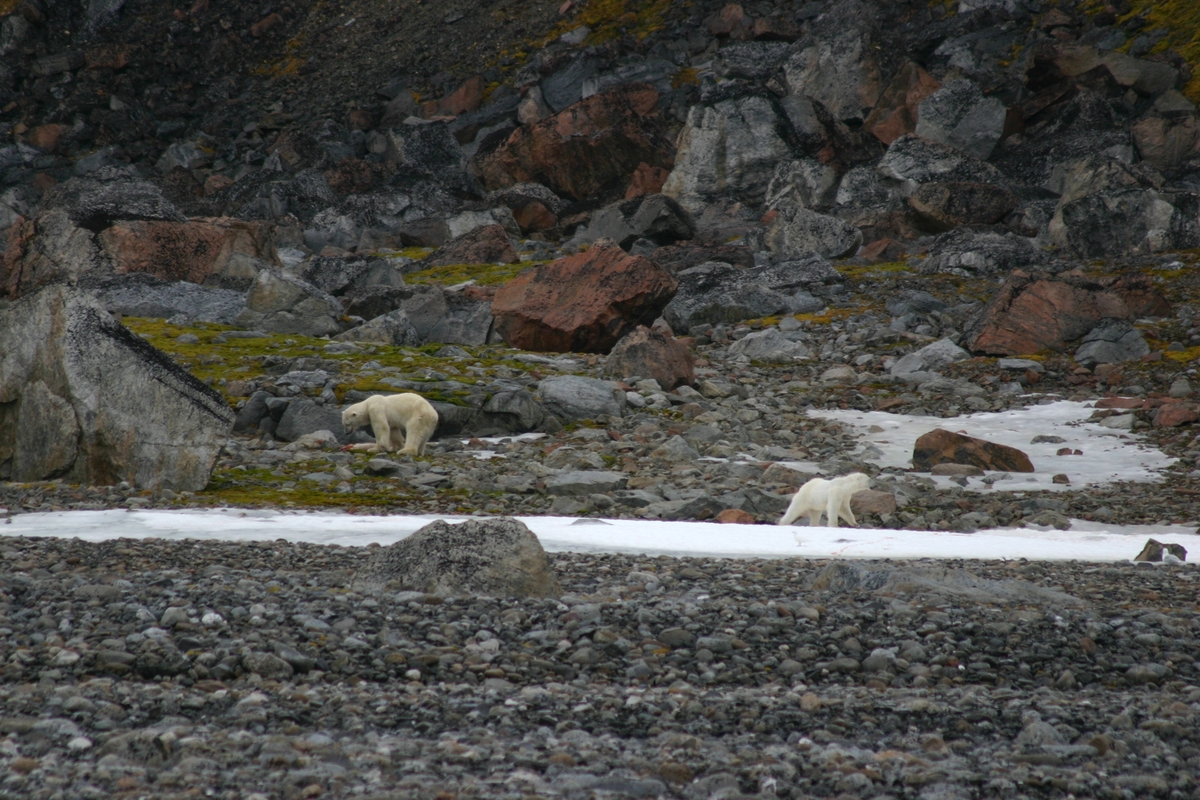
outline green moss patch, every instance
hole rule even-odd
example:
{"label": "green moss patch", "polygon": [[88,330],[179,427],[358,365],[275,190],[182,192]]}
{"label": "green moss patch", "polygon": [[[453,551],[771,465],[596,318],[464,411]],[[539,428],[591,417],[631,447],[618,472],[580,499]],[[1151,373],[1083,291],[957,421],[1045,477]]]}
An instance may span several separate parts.
{"label": "green moss patch", "polygon": [[503,285],[525,271],[546,262],[542,261],[524,261],[514,264],[458,264],[435,267],[406,275],[406,282],[412,284],[424,284],[437,283],[445,285],[452,285],[472,280],[481,285]]}

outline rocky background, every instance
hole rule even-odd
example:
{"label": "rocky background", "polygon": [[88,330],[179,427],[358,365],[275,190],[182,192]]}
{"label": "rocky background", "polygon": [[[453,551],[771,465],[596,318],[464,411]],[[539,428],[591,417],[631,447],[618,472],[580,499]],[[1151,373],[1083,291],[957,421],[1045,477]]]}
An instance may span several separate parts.
{"label": "rocky background", "polygon": [[[1189,2],[647,2],[637,0],[254,4],[0,0],[0,505],[11,514],[64,508],[339,507],[358,513],[552,514],[773,522],[806,477],[867,471],[874,486],[854,499],[860,525],[963,531],[1014,524],[1067,528],[1072,517],[1119,523],[1195,523],[1200,286],[1194,276],[1200,239],[1200,9]],[[1193,796],[1196,792],[1195,580],[1190,567],[976,564],[944,568],[552,556],[559,596],[518,601],[369,589],[354,580],[374,554],[308,546],[10,541],[2,553],[4,792],[17,796],[174,795],[204,784],[220,795],[741,797]],[[878,469],[839,424],[807,416],[810,408],[884,409],[941,419],[1068,398],[1095,402],[1095,419],[1118,435],[1138,434],[1178,459],[1158,483],[1073,488],[1068,450],[1052,496],[989,490],[1024,467],[1023,455],[937,435],[919,447],[917,468],[955,477],[957,488],[937,491],[927,473]],[[344,453],[340,409],[375,392],[417,391],[435,403],[441,424],[426,458]]]}

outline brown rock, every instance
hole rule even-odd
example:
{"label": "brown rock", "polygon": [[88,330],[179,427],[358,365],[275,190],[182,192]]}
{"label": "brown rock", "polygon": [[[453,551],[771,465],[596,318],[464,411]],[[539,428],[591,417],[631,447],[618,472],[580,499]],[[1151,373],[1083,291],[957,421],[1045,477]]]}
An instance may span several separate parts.
{"label": "brown rock", "polygon": [[971,477],[984,475],[984,470],[979,467],[970,464],[952,463],[940,463],[934,465],[930,471],[931,475],[938,476],[963,477]]}
{"label": "brown rock", "polygon": [[250,27],[251,33],[253,37],[260,37],[266,33],[285,24],[282,16],[277,13],[272,13]]}
{"label": "brown rock", "polygon": [[851,510],[857,517],[866,514],[882,515],[895,513],[898,507],[894,494],[885,491],[869,490],[863,490],[854,494],[851,499]]}
{"label": "brown rock", "polygon": [[614,345],[604,367],[609,376],[618,379],[636,375],[645,378],[653,378],[665,389],[670,390],[682,385],[695,383],[694,359],[688,347],[660,329],[638,326]]}
{"label": "brown rock", "polygon": [[673,165],[674,147],[667,138],[665,122],[656,114],[658,94],[651,85],[632,82],[592,96],[531,126],[518,128],[495,149],[482,148],[473,161],[473,167],[488,190],[494,190],[526,182],[542,183],[557,194],[578,201],[602,201],[621,198],[632,175],[640,164],[667,169]]}
{"label": "brown rock", "polygon": [[718,513],[714,519],[716,522],[730,524],[754,524],[756,521],[754,517],[744,510],[738,509],[725,509]]}
{"label": "brown rock", "polygon": [[741,4],[731,3],[722,8],[709,24],[708,28],[710,33],[716,36],[727,36],[741,26],[746,15]]}
{"label": "brown rock", "polygon": [[340,197],[352,194],[359,194],[367,192],[377,184],[386,180],[387,174],[383,167],[357,158],[346,158],[337,163],[334,167],[324,171],[323,175],[331,190]]}
{"label": "brown rock", "polygon": [[498,224],[479,227],[447,243],[433,254],[419,262],[421,269],[455,264],[516,263],[520,260],[504,228]]}
{"label": "brown rock", "polygon": [[1084,335],[1105,318],[1125,319],[1146,316],[1170,316],[1170,304],[1153,286],[1148,275],[1129,274],[1114,278],[1091,279],[1074,270],[1054,277],[1032,274],[1015,269],[998,293],[966,326],[967,350],[995,355],[1034,354],[1046,349],[1058,349]]}
{"label": "brown rock", "polygon": [[904,258],[906,251],[902,244],[886,237],[870,243],[860,249],[858,256],[865,258],[874,263],[883,263],[894,262]]}
{"label": "brown rock", "polygon": [[920,472],[930,471],[934,465],[946,463],[973,465],[985,470],[1016,472],[1034,472],[1034,468],[1027,455],[1018,449],[993,443],[942,429],[936,429],[919,437],[914,445],[913,458],[913,470]]}
{"label": "brown rock", "polygon": [[494,329],[511,346],[533,351],[578,352],[607,352],[628,332],[655,319],[678,289],[676,280],[661,267],[642,257],[629,255],[611,243],[598,243],[585,252],[543,265],[523,273],[498,290],[493,301]]}
{"label": "brown rock", "polygon": [[85,61],[87,69],[108,69],[119,70],[128,65],[132,48],[128,46],[107,45],[91,48],[85,54]]}
{"label": "brown rock", "polygon": [[1182,561],[1186,560],[1187,551],[1182,545],[1175,543],[1162,543],[1150,538],[1143,549],[1133,560],[1137,562],[1162,562],[1164,552],[1168,553]]}
{"label": "brown rock", "polygon": [[233,179],[225,175],[217,174],[211,174],[205,180],[203,187],[203,192],[204,196],[210,196],[219,192],[234,184]]}
{"label": "brown rock", "polygon": [[1160,117],[1152,117],[1141,120],[1133,125],[1131,131],[1135,145],[1142,158],[1156,169],[1165,172],[1175,170],[1200,148],[1200,121],[1192,115],[1177,119],[1167,119]]}
{"label": "brown rock", "polygon": [[643,162],[638,165],[634,172],[624,198],[629,199],[641,196],[660,193],[663,185],[669,175],[669,171],[660,167],[655,167]]}
{"label": "brown rock", "polygon": [[539,232],[548,230],[557,224],[558,218],[552,211],[539,201],[533,201],[513,212],[514,219],[523,232]]}
{"label": "brown rock", "polygon": [[871,133],[885,145],[889,145],[895,138],[915,132],[920,102],[940,89],[940,82],[918,65],[908,60],[900,69],[882,94],[863,124],[863,129]]}
{"label": "brown rock", "polygon": [[792,20],[781,15],[760,18],[754,21],[751,31],[752,37],[757,40],[794,42],[800,36],[800,30]]}
{"label": "brown rock", "polygon": [[440,100],[439,105],[440,114],[455,116],[476,110],[481,106],[486,88],[486,82],[482,75],[476,75],[466,80],[450,94]]}
{"label": "brown rock", "polygon": [[119,222],[102,231],[98,237],[101,249],[111,258],[116,273],[144,272],[166,280],[181,280],[200,283],[221,273],[232,255],[238,253],[269,261],[275,261],[274,251],[268,241],[268,229],[262,224],[227,218],[198,218],[188,222],[152,221],[140,220]]}
{"label": "brown rock", "polygon": [[908,200],[908,204],[927,225],[938,230],[946,230],[965,225],[993,224],[1001,221],[1016,208],[1018,198],[1011,192],[998,186],[974,182],[933,182],[922,185]]}
{"label": "brown rock", "polygon": [[1200,412],[1193,406],[1181,404],[1172,404],[1159,407],[1153,419],[1153,427],[1174,427],[1197,421],[1200,417]]}
{"label": "brown rock", "polygon": [[1059,473],[1052,476],[1052,484],[1066,485],[1070,485],[1070,480],[1068,475],[1064,473]]}
{"label": "brown rock", "polygon": [[30,130],[26,137],[27,143],[47,152],[53,152],[59,149],[62,137],[70,130],[69,126],[61,124],[45,124],[37,126]]}

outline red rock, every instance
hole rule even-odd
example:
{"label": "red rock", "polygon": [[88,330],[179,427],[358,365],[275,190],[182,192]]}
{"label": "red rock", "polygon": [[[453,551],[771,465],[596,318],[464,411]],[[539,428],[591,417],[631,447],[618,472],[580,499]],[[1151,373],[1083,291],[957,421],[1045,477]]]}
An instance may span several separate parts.
{"label": "red rock", "polygon": [[755,40],[792,42],[799,38],[800,30],[791,19],[783,16],[770,16],[756,19],[751,28],[751,35]]}
{"label": "red rock", "polygon": [[743,7],[739,4],[730,3],[723,7],[709,24],[709,33],[718,36],[727,36],[742,25],[745,15]]}
{"label": "red rock", "polygon": [[1171,316],[1170,304],[1153,286],[1148,276],[1136,273],[1113,278],[1092,279],[1075,270],[1052,277],[1014,270],[1001,288],[980,313],[967,326],[967,350],[994,355],[1015,355],[1034,354],[1047,349],[1059,349],[1084,335],[1105,318],[1124,319],[1147,316]]}
{"label": "red rock", "polygon": [[347,114],[346,123],[347,127],[351,130],[368,131],[375,127],[375,117],[368,111],[364,109],[354,109]]}
{"label": "red rock", "polygon": [[1173,404],[1160,407],[1154,417],[1153,422],[1153,427],[1175,427],[1200,420],[1200,414],[1195,407],[1182,404]]}
{"label": "red rock", "polygon": [[514,210],[513,215],[516,222],[523,232],[538,232],[548,230],[556,225],[558,221],[557,216],[543,204],[538,201],[533,201],[518,209]]}
{"label": "red rock", "polygon": [[943,463],[966,464],[989,470],[1015,472],[1034,472],[1034,468],[1027,455],[1018,449],[941,429],[936,429],[919,437],[914,445],[913,458],[913,470],[920,472],[930,471],[934,465]]}
{"label": "red rock", "polygon": [[635,170],[628,187],[623,198],[630,199],[646,195],[660,193],[663,186],[670,172],[662,167],[654,167],[642,161]]}
{"label": "red rock", "polygon": [[227,176],[219,174],[211,174],[205,180],[203,187],[203,192],[204,196],[209,196],[217,193],[234,184],[233,179]]}
{"label": "red rock", "polygon": [[120,221],[99,233],[98,240],[101,247],[112,259],[115,273],[145,272],[167,280],[182,280],[201,284],[211,275],[219,274],[232,254],[239,252],[270,261],[275,259],[267,238],[268,228],[262,224],[227,218],[198,218],[187,222],[153,221]]}
{"label": "red rock", "polygon": [[476,75],[466,80],[450,94],[440,100],[439,105],[439,110],[441,114],[456,116],[476,110],[481,106],[486,88],[486,82],[482,75]]}
{"label": "red rock", "polygon": [[27,143],[47,152],[53,152],[59,149],[62,137],[71,129],[67,125],[51,123],[37,126],[30,130],[26,137]]}
{"label": "red rock", "polygon": [[131,47],[125,46],[108,45],[91,48],[85,54],[85,64],[88,69],[108,69],[119,70],[128,65],[131,51]]}
{"label": "red rock", "polygon": [[906,405],[909,401],[902,397],[894,397],[890,398],[884,398],[877,402],[876,406],[876,410],[881,411],[886,411]]}
{"label": "red rock", "polygon": [[902,66],[878,100],[863,124],[863,129],[871,133],[885,145],[889,145],[895,139],[903,135],[915,132],[918,116],[919,103],[940,88],[940,82],[918,65],[910,61]]}
{"label": "red rock", "polygon": [[615,245],[598,243],[585,252],[543,265],[520,275],[498,290],[492,304],[494,328],[510,346],[532,351],[579,352],[608,352],[626,334],[638,326],[652,322],[674,295],[678,284],[668,272],[648,259],[627,254]]}
{"label": "red rock", "polygon": [[688,347],[662,330],[639,326],[614,345],[605,365],[608,376],[619,379],[634,375],[654,379],[665,389],[670,390],[682,385],[695,383],[694,359]]}
{"label": "red rock", "polygon": [[640,163],[669,170],[673,164],[674,146],[666,136],[666,124],[657,114],[658,93],[652,86],[642,83],[629,83],[589,97],[555,115],[516,130],[495,149],[482,148],[473,160],[473,167],[489,192],[524,182],[542,183],[559,195],[578,201],[601,202],[621,197]]}
{"label": "red rock", "polygon": [[884,237],[866,245],[859,251],[858,255],[867,259],[874,263],[883,263],[894,262],[904,258],[906,251],[902,244],[892,239]]}
{"label": "red rock", "polygon": [[1139,409],[1144,407],[1145,401],[1139,398],[1117,397],[1105,397],[1096,401],[1095,408],[1102,409]]}
{"label": "red rock", "polygon": [[868,514],[878,515],[891,514],[895,513],[898,507],[895,497],[891,492],[872,490],[863,490],[854,494],[851,499],[851,510],[856,516]]}
{"label": "red rock", "polygon": [[260,37],[264,34],[284,24],[282,16],[277,13],[273,13],[251,26],[251,34],[255,37]]}
{"label": "red rock", "polygon": [[754,517],[745,511],[731,508],[723,510],[716,515],[715,521],[719,523],[732,524],[754,524],[756,521]]}
{"label": "red rock", "polygon": [[445,244],[436,252],[419,262],[422,269],[455,264],[517,263],[520,259],[503,227],[499,225],[490,225],[477,228]]}

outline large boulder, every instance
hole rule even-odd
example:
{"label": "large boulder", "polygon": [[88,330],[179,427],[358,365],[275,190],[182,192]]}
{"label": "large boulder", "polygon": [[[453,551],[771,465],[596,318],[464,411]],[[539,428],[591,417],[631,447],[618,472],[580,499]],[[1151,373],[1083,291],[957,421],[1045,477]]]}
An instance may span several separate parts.
{"label": "large boulder", "polygon": [[663,194],[672,197],[691,212],[698,213],[715,198],[726,198],[756,206],[762,202],[778,163],[793,158],[792,150],[782,134],[785,116],[779,114],[773,102],[761,96],[747,96],[692,107],[680,137],[675,166],[662,189]]}
{"label": "large boulder", "polygon": [[690,214],[673,199],[664,195],[652,194],[621,201],[596,211],[584,232],[575,234],[575,241],[592,242],[602,239],[610,239],[627,251],[638,239],[645,239],[659,245],[673,245],[678,241],[692,239],[696,232],[696,225]]}
{"label": "large boulder", "polygon": [[988,225],[1000,222],[1017,207],[1017,197],[1010,191],[1001,187],[977,182],[948,181],[926,183],[908,198],[908,203],[926,225],[933,229],[942,231],[966,225]]}
{"label": "large boulder", "polygon": [[493,190],[524,183],[541,183],[558,195],[578,201],[623,197],[629,178],[642,162],[654,167],[669,168],[673,163],[674,148],[666,137],[665,123],[657,113],[659,93],[649,84],[631,83],[591,96],[548,118],[516,129],[504,140],[491,147],[484,141],[473,161],[474,169],[486,187]]}
{"label": "large boulder", "polygon": [[48,286],[0,311],[0,457],[0,474],[5,480],[30,481],[63,478],[71,482],[106,485],[127,481],[140,488],[196,491],[205,487],[217,455],[229,435],[235,416],[220,394],[195,379],[166,356],[120,325],[90,295],[62,284]]}
{"label": "large boulder", "polygon": [[903,135],[892,141],[877,167],[879,174],[892,185],[899,194],[906,197],[914,193],[924,184],[937,181],[962,181],[1004,186],[1007,182],[1002,174],[993,166],[947,145],[912,135]]}
{"label": "large boulder", "polygon": [[351,585],[358,592],[378,593],[390,588],[419,591],[438,596],[554,597],[561,595],[561,588],[546,554],[537,538],[522,522],[509,518],[494,518],[451,524],[439,519],[395,544],[380,549],[356,572]]}
{"label": "large boulder", "polygon": [[974,466],[986,470],[1027,473],[1034,472],[1034,467],[1026,454],[1015,448],[941,429],[936,429],[919,437],[914,444],[912,461],[914,471],[929,472],[936,464],[961,464]]}
{"label": "large boulder", "polygon": [[1106,318],[1125,319],[1147,316],[1170,316],[1170,304],[1153,286],[1149,277],[1141,274],[1129,274],[1117,278],[1091,279],[1075,271],[1052,277],[1015,270],[991,301],[964,326],[966,347],[973,352],[1000,355],[1034,354],[1046,349],[1059,349],[1085,335]]}
{"label": "large boulder", "polygon": [[244,327],[271,332],[297,334],[319,337],[339,333],[344,326],[341,321],[343,310],[337,299],[300,279],[276,270],[262,270],[246,294],[246,307],[236,318],[235,323]]}
{"label": "large boulder", "polygon": [[614,378],[621,379],[636,376],[655,379],[663,389],[671,390],[680,385],[689,385],[695,382],[694,357],[687,346],[659,328],[638,326],[615,345],[605,361],[605,372]]}
{"label": "large boulder", "polygon": [[110,313],[122,316],[145,318],[167,319],[182,316],[191,321],[208,322],[231,325],[245,308],[246,298],[245,291],[206,287],[183,281],[171,282],[163,281],[146,274],[136,274],[123,276],[109,276],[82,283],[93,291],[99,303]]}
{"label": "large boulder", "polygon": [[750,333],[730,346],[729,351],[730,355],[741,355],[753,361],[768,363],[791,363],[812,358],[812,350],[800,342],[793,341],[777,328],[771,327]]}
{"label": "large boulder", "polygon": [[577,376],[555,376],[539,381],[536,398],[547,412],[564,420],[595,419],[602,415],[621,417],[624,410],[624,393],[615,382]]}
{"label": "large boulder", "polygon": [[843,121],[862,121],[876,104],[882,93],[887,66],[884,62],[889,53],[881,48],[876,24],[877,12],[859,0],[835,3],[829,11],[815,20],[808,36],[792,47],[793,53],[783,65],[787,86],[793,94],[806,96],[823,104],[836,119]]}
{"label": "large boulder", "polygon": [[674,298],[663,311],[663,317],[674,331],[685,332],[698,325],[736,322],[786,312],[811,312],[814,299],[811,290],[842,278],[825,258],[810,253],[804,258],[790,259],[759,267],[738,268],[723,262],[707,262],[677,273],[679,287]]}
{"label": "large boulder", "polygon": [[863,129],[871,133],[886,146],[900,136],[913,133],[916,129],[920,103],[940,88],[940,82],[913,61],[905,61],[887,86],[863,123]]}
{"label": "large boulder", "polygon": [[1043,264],[1048,257],[1029,239],[1010,232],[1001,233],[993,230],[982,230],[967,228],[960,228],[940,235],[934,240],[929,249],[929,257],[920,264],[919,268],[922,273],[949,273],[970,276],[1005,276],[1015,268],[1028,268]]}
{"label": "large boulder", "polygon": [[764,229],[753,239],[774,255],[784,259],[805,257],[814,253],[824,258],[840,258],[853,255],[863,243],[863,234],[859,229],[841,219],[810,210],[793,201],[779,202],[775,209],[766,216],[769,221]]}
{"label": "large boulder", "polygon": [[781,203],[790,202],[809,209],[820,209],[828,207],[833,201],[838,185],[838,175],[836,170],[829,164],[811,158],[780,162],[768,186],[765,202],[768,208],[774,208]]}
{"label": "large boulder", "polygon": [[998,99],[984,96],[979,87],[972,81],[961,79],[949,81],[919,104],[919,116],[915,132],[920,137],[953,147],[976,158],[986,160],[991,154],[1003,133],[1007,111],[1005,105]]}
{"label": "large boulder", "polygon": [[455,191],[472,191],[476,189],[476,182],[469,170],[466,156],[446,122],[419,120],[410,117],[402,124],[389,129],[386,134],[385,158],[408,171],[423,175],[439,186]]}
{"label": "large boulder", "polygon": [[199,218],[185,222],[158,220],[134,220],[117,222],[99,233],[98,242],[102,250],[111,260],[115,273],[146,273],[165,280],[182,280],[233,289],[247,289],[258,269],[253,269],[246,275],[241,256],[256,260],[264,265],[280,265],[266,224],[227,218]]}
{"label": "large boulder", "polygon": [[422,344],[423,340],[405,310],[397,309],[376,317],[358,326],[345,331],[332,337],[338,341],[381,344],[396,346],[414,347]]}
{"label": "large boulder", "polygon": [[294,271],[295,276],[334,296],[342,296],[355,290],[375,286],[398,287],[404,286],[403,274],[385,258],[358,256],[318,256],[303,261]]}
{"label": "large boulder", "polygon": [[970,354],[949,339],[942,339],[897,359],[890,369],[890,373],[897,378],[916,373],[929,373],[934,372],[950,364],[971,358]]}
{"label": "large boulder", "polygon": [[546,264],[523,273],[498,290],[492,302],[495,331],[511,346],[528,350],[566,352],[608,352],[622,336],[639,325],[652,323],[673,296],[677,287],[676,279],[656,264],[642,257],[629,255],[613,244],[599,243],[585,252]]}
{"label": "large boulder", "polygon": [[1100,258],[1123,255],[1147,254],[1200,247],[1200,195],[1184,192],[1166,195],[1151,189],[1129,189],[1090,194],[1073,201],[1060,203],[1048,228],[1050,241],[1063,247],[1080,258]]}
{"label": "large boulder", "polygon": [[1103,363],[1118,363],[1135,360],[1150,353],[1150,348],[1142,333],[1127,320],[1110,319],[1103,321],[1086,334],[1074,356],[1076,362],[1088,367]]}
{"label": "large boulder", "polygon": [[514,248],[504,227],[497,224],[491,224],[473,229],[459,237],[445,244],[434,253],[409,267],[409,271],[418,271],[430,268],[457,264],[510,263],[518,263],[520,259]]}

